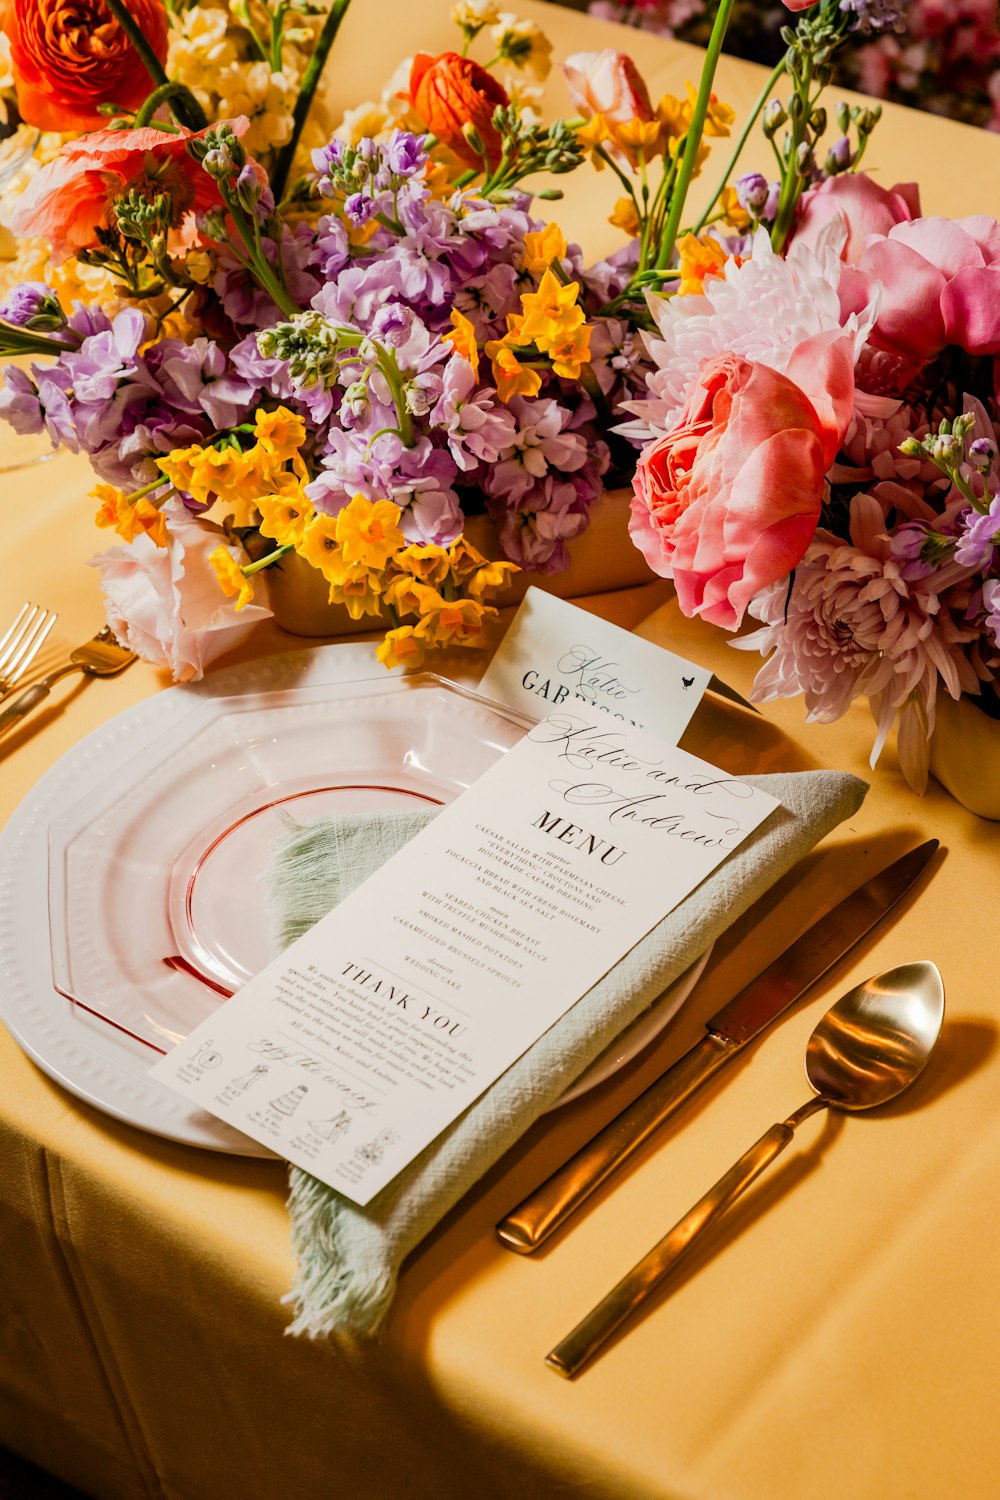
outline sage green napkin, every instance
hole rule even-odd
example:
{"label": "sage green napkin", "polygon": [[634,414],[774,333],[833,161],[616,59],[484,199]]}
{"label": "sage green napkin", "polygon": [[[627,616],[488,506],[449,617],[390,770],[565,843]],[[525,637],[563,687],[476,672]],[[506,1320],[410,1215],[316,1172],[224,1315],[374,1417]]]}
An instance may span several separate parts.
{"label": "sage green napkin", "polygon": [[[449,1209],[563,1092],[595,1057],[761,895],[827,833],[859,808],[868,788],[864,782],[844,773],[821,771],[745,778],[782,803],[746,841],[643,939],[452,1124],[362,1210],[300,1168],[291,1167],[289,1209],[300,1274],[289,1298],[297,1314],[289,1332],[317,1337],[334,1331],[366,1336],[378,1332],[390,1307],[401,1263]],[[295,940],[423,827],[433,814],[425,811],[323,819],[292,827],[274,851],[266,874],[281,945]]]}

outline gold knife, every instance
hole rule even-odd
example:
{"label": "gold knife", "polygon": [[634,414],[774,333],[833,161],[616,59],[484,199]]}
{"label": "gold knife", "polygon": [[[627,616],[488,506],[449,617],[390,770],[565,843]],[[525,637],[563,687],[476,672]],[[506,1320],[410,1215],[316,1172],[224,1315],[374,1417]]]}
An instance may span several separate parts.
{"label": "gold knife", "polygon": [[878,923],[914,883],[940,845],[932,838],[904,855],[855,890],[809,928],[798,939],[707,1022],[707,1034],[497,1225],[498,1237],[507,1248],[528,1255],[541,1246],[606,1179],[727,1062],[776,1019]]}

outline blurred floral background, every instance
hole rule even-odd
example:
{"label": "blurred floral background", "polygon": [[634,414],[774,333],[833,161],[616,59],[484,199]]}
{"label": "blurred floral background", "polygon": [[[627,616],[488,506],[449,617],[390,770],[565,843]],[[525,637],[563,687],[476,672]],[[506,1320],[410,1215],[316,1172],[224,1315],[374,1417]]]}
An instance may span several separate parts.
{"label": "blurred floral background", "polygon": [[[988,129],[1000,130],[1000,6],[993,0],[896,0],[891,8],[900,15],[898,32],[871,36],[868,41],[839,56],[836,83],[873,96],[920,108]],[[602,18],[699,45],[706,43],[715,9],[708,0],[556,0],[560,3]],[[756,4],[737,6],[724,50],[772,66],[779,60],[785,48],[779,30],[789,22],[788,10],[781,0],[756,0]],[[870,0],[858,1],[857,10],[877,10]]]}

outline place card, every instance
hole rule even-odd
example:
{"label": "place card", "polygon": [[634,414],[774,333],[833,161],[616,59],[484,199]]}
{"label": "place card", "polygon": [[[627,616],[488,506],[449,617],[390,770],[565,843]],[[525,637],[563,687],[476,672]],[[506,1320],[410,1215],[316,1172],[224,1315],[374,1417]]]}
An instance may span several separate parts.
{"label": "place card", "polygon": [[560,705],[585,705],[611,720],[647,729],[672,745],[679,741],[712,678],[711,672],[536,587],[530,588],[477,689],[483,694],[540,719]]}
{"label": "place card", "polygon": [[151,1069],[151,1075],[319,1178],[364,1206],[746,837],[776,806],[775,799],[641,730],[614,723],[575,702],[544,719],[393,857]]}

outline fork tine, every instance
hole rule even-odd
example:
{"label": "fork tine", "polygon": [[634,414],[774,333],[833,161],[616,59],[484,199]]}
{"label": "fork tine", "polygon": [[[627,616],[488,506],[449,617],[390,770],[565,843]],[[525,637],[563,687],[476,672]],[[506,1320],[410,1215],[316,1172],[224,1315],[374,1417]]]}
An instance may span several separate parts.
{"label": "fork tine", "polygon": [[37,612],[37,607],[26,602],[5,634],[0,641],[0,675],[4,670],[8,661],[13,655],[30,626]]}
{"label": "fork tine", "polygon": [[3,680],[3,690],[7,691],[21,679],[37,655],[57,620],[57,614],[42,610],[39,620],[35,621],[30,632],[13,659],[8,662]]}

